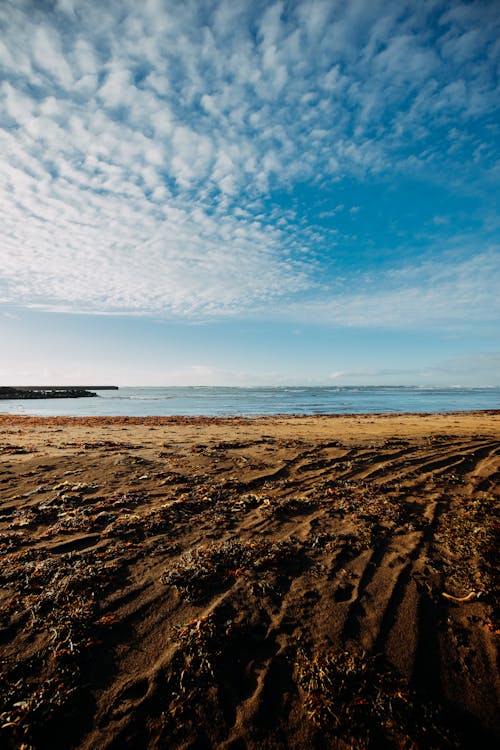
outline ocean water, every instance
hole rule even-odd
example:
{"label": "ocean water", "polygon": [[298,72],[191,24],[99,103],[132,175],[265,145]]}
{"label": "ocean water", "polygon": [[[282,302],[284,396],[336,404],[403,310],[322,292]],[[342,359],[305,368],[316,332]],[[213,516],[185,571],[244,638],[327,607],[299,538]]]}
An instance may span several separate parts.
{"label": "ocean water", "polygon": [[49,416],[59,415],[76,416],[151,416],[194,415],[219,416],[293,414],[399,413],[404,412],[423,413],[493,409],[500,409],[500,388],[441,388],[378,386],[366,387],[257,387],[253,388],[209,387],[123,388],[116,391],[98,391],[98,398],[15,400],[0,400],[0,413]]}

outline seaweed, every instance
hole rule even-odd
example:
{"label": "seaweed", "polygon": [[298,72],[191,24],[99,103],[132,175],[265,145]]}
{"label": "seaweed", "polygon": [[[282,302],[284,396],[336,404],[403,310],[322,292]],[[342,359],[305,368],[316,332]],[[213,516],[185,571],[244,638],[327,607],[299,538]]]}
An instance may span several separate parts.
{"label": "seaweed", "polygon": [[264,540],[245,542],[238,540],[233,540],[207,545],[201,545],[184,553],[178,561],[162,575],[161,580],[164,584],[175,586],[183,599],[190,601],[202,601],[216,592],[227,588],[236,578],[247,575],[252,572],[259,572],[287,565],[298,555],[299,549],[297,543],[293,538],[275,542]]}
{"label": "seaweed", "polygon": [[295,668],[295,677],[301,693],[305,714],[310,722],[319,730],[339,738],[353,750],[360,750],[367,747],[402,748],[456,748],[460,747],[458,736],[448,727],[441,710],[414,692],[408,685],[384,660],[381,656],[347,651],[315,653],[311,655],[299,647]]}

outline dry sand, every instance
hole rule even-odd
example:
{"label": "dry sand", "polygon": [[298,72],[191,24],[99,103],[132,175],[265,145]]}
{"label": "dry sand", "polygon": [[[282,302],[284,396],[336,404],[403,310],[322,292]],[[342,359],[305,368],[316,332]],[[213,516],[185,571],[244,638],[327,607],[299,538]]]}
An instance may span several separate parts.
{"label": "dry sand", "polygon": [[493,747],[498,737],[497,623],[495,619],[495,502],[498,498],[500,411],[475,414],[234,419],[172,418],[29,418],[0,416],[0,641],[3,653],[0,683],[0,745],[10,749],[223,748],[227,750],[331,748],[404,748]]}

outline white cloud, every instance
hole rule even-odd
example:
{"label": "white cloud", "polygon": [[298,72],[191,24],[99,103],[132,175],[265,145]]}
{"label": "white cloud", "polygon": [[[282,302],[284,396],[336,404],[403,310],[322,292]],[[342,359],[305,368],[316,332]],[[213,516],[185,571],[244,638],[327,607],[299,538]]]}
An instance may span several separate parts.
{"label": "white cloud", "polygon": [[106,107],[114,108],[120,106],[128,106],[134,101],[134,95],[136,91],[134,86],[131,86],[131,73],[127,70],[114,70],[109,73],[105,82],[99,90],[98,95]]}
{"label": "white cloud", "polygon": [[34,31],[33,38],[33,54],[34,62],[55,81],[65,88],[69,88],[73,82],[72,72],[67,62],[63,53],[59,36],[55,28],[46,26],[40,26]]}
{"label": "white cloud", "polygon": [[[147,188],[155,188],[158,204],[152,202],[132,183],[126,183],[121,167],[87,157],[87,172],[72,168],[65,161],[59,162],[59,177],[47,184],[32,178],[23,170],[13,168],[6,177],[4,200],[0,207],[5,252],[1,287],[7,299],[28,305],[35,304],[49,308],[108,311],[119,310],[171,314],[183,316],[233,314],[254,305],[304,287],[308,284],[298,264],[290,264],[282,259],[278,231],[265,232],[252,222],[228,216],[211,216],[201,206],[189,211],[181,206],[160,203],[168,197],[152,168],[143,167],[142,178]],[[81,192],[86,180],[90,185],[95,178],[99,180],[99,190]],[[125,204],[118,190],[130,197]],[[92,177],[90,173],[98,171],[102,177]]]}
{"label": "white cloud", "polygon": [[73,16],[75,12],[75,4],[76,0],[57,0],[57,8],[68,15]]}
{"label": "white cloud", "polygon": [[34,107],[34,103],[30,97],[26,96],[21,92],[12,87],[7,81],[4,81],[2,87],[5,98],[5,109],[10,118],[16,121],[17,124],[22,125],[29,122],[33,114]]}

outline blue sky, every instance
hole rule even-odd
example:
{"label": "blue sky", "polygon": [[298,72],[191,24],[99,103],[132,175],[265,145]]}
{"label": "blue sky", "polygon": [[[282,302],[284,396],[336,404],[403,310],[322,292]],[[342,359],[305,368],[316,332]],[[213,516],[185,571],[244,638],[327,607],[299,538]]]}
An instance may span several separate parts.
{"label": "blue sky", "polygon": [[0,12],[0,378],[2,384],[102,382],[121,384],[316,384],[383,383],[439,385],[500,385],[499,143],[500,4],[488,1],[297,0],[288,3],[251,0],[109,0],[2,0]]}

